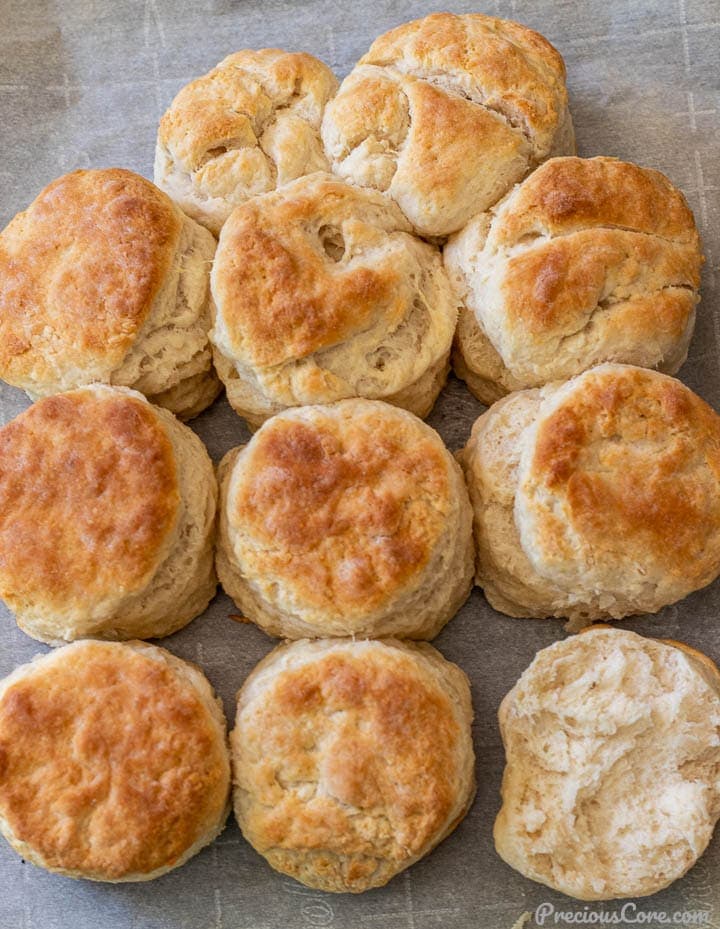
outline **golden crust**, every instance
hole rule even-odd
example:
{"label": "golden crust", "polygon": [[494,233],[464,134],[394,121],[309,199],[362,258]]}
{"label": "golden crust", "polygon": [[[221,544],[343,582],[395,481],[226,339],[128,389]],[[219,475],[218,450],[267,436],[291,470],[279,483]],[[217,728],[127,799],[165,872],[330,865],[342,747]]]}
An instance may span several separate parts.
{"label": "golden crust", "polygon": [[456,15],[441,12],[406,24],[378,38],[341,86],[336,98],[328,104],[323,122],[323,142],[336,172],[353,182],[385,191],[396,201],[421,235],[442,236],[458,230],[475,214],[492,206],[535,165],[550,155],[575,151],[568,108],[564,65],[557,51],[536,33],[517,24],[476,14]]}
{"label": "golden crust", "polygon": [[[666,242],[655,237],[634,237],[630,234],[608,230],[588,229],[569,237],[564,236],[508,259],[500,288],[505,312],[504,330],[506,339],[521,341],[548,340],[574,332],[588,320],[588,310],[610,304],[613,298],[607,293],[609,281],[614,285],[615,303],[621,303],[626,292],[627,312],[618,315],[614,325],[631,345],[649,343],[661,332],[673,343],[680,341],[697,300],[696,289],[699,285],[700,258],[696,249],[669,250]],[[662,283],[660,287],[642,288],[643,267]]]}
{"label": "golden crust", "polygon": [[121,364],[142,326],[165,279],[177,249],[183,221],[182,215],[169,198],[143,177],[123,169],[77,170],[50,183],[24,212],[17,215],[0,235],[0,375],[8,382],[32,391],[37,382],[55,382],[58,370],[80,370],[85,381],[108,381],[113,370]]}
{"label": "golden crust", "polygon": [[676,591],[676,599],[712,581],[720,569],[720,419],[708,405],[677,380],[647,370],[623,366],[603,366],[586,373],[559,390],[526,440],[528,450],[521,463],[516,511],[525,547],[546,576],[561,578],[580,572],[585,585],[597,577],[613,587],[627,577],[632,564],[642,565],[649,584],[659,576]]}
{"label": "golden crust", "polygon": [[[332,122],[350,154],[354,148],[366,144],[369,133],[384,140],[384,145],[391,149],[397,164],[392,176],[380,170],[366,177],[343,170],[339,172],[349,180],[386,191],[406,213],[420,234],[443,235],[460,225],[487,202],[474,205],[473,188],[481,180],[472,173],[481,169],[479,158],[489,152],[501,164],[511,166],[509,180],[501,170],[499,184],[490,185],[489,202],[495,202],[515,180],[519,180],[527,167],[528,145],[522,134],[512,128],[493,111],[478,105],[462,96],[447,93],[430,83],[408,77],[389,77],[385,70],[373,67],[357,69],[344,84],[335,104],[330,104]],[[492,175],[487,171],[486,183]]]}
{"label": "golden crust", "polygon": [[[491,248],[511,247],[534,236],[556,237],[508,259],[500,288],[506,316],[506,338],[535,339],[574,332],[591,307],[627,295],[632,297],[628,312],[615,322],[630,343],[643,345],[661,332],[673,342],[681,340],[697,299],[702,258],[695,220],[681,192],[660,172],[608,158],[570,158],[556,158],[539,167],[518,190],[518,194],[490,232]],[[642,281],[643,266],[659,280],[654,289],[632,293]],[[609,278],[615,286],[608,292]]]}
{"label": "golden crust", "polygon": [[[213,270],[213,294],[228,330],[229,340],[238,357],[253,365],[270,366],[305,357],[363,330],[380,312],[387,316],[389,326],[403,316],[406,289],[390,258],[370,264],[360,263],[339,270],[319,247],[319,236],[311,235],[308,226],[318,229],[336,223],[363,206],[361,193],[330,176],[317,175],[292,187],[292,195],[282,190],[238,207],[224,226]],[[396,218],[396,229],[403,229],[402,219],[388,212],[388,226]]]}
{"label": "golden crust", "polygon": [[309,423],[298,420],[275,419],[259,432],[244,456],[233,483],[233,506],[229,522],[242,525],[254,541],[254,573],[282,574],[306,600],[319,606],[331,604],[342,613],[362,606],[370,611],[425,567],[444,525],[450,491],[448,464],[439,443],[418,424],[390,414],[394,429],[388,433],[388,414],[385,410],[363,410],[355,420],[339,422],[329,417]]}
{"label": "golden crust", "polygon": [[306,53],[288,53],[278,49],[243,50],[226,57],[213,70],[182,88],[160,122],[155,162],[155,181],[191,216],[217,234],[234,206],[256,195],[267,192],[305,174],[328,169],[319,134],[324,105],[337,89],[337,81],[327,65]]}
{"label": "golden crust", "polygon": [[445,248],[445,264],[466,304],[457,338],[457,367],[485,403],[507,392],[571,376],[604,361],[631,363],[674,373],[684,361],[693,326],[703,257],[693,216],[682,194],[659,172],[608,158],[583,159],[571,157],[551,159],[534,172],[492,212],[479,216]]}
{"label": "golden crust", "polygon": [[[211,158],[223,154],[217,147],[232,151],[232,141],[251,139],[254,144],[277,106],[288,106],[293,98],[317,94],[319,98],[326,97],[334,86],[334,78],[325,64],[307,53],[290,53],[279,49],[269,48],[257,50],[243,50],[228,56],[209,72],[182,88],[161,120],[158,137],[189,170],[198,170]],[[259,79],[262,73],[266,87]]]}
{"label": "golden crust", "polygon": [[566,382],[510,394],[477,420],[462,457],[474,512],[478,583],[495,609],[516,617],[567,617],[576,630],[589,621],[655,612],[713,581],[720,572],[720,417],[680,382],[656,372],[630,366],[602,365]]}
{"label": "golden crust", "polygon": [[553,158],[534,171],[518,189],[512,200],[512,210],[502,211],[502,220],[491,236],[497,244],[512,246],[525,236],[532,234],[558,235],[589,227],[604,226],[639,232],[697,245],[698,235],[692,212],[682,194],[661,172],[612,158],[601,156],[588,159],[573,157]]}
{"label": "golden crust", "polygon": [[472,570],[470,509],[460,471],[437,434],[406,412],[372,401],[351,400],[327,407],[313,407],[278,415],[264,425],[246,448],[232,452],[221,476],[223,489],[218,568],[223,584],[245,614],[272,633],[290,637],[349,634],[431,637],[453,614],[468,592]]}
{"label": "golden crust", "polygon": [[567,98],[564,82],[566,74],[562,56],[542,35],[518,23],[474,13],[466,14],[437,13],[401,25],[376,39],[360,63],[384,66],[393,65],[405,71],[423,76],[444,73],[463,76],[463,81],[481,88],[487,106],[502,113],[511,125],[521,124],[526,134],[535,140],[538,148],[549,148]]}
{"label": "golden crust", "polygon": [[238,714],[230,742],[235,764],[235,812],[246,839],[277,869],[322,890],[359,892],[382,884],[426,853],[454,828],[467,810],[474,791],[470,693],[466,677],[429,646],[414,646],[393,640],[375,641],[326,640],[312,643],[300,642],[278,647],[253,672],[238,695]]}
{"label": "golden crust", "polygon": [[59,649],[14,672],[0,689],[0,824],[6,837],[25,857],[46,868],[76,877],[113,881],[144,880],[175,867],[219,832],[226,814],[230,775],[222,714],[203,675],[162,650],[139,643],[121,645],[86,641]]}
{"label": "golden crust", "polygon": [[353,187],[327,174],[315,173],[237,207],[223,227],[211,277],[216,313],[210,334],[218,374],[226,385],[230,404],[254,426],[285,408],[360,396],[392,402],[425,416],[442,385],[457,315],[457,303],[437,249],[410,234],[410,226],[394,203],[376,191]]}
{"label": "golden crust", "polygon": [[[478,141],[499,160],[513,163],[524,154],[525,140],[491,112],[463,98],[449,95],[429,84],[417,82],[406,89],[412,112],[412,124],[408,132],[406,144],[413,153],[413,197],[425,202],[442,204],[456,197],[467,181],[468,159],[477,157]],[[429,229],[420,228],[421,232],[431,233]],[[400,195],[398,199],[401,204],[404,198]]]}
{"label": "golden crust", "polygon": [[42,399],[0,430],[0,595],[14,611],[29,603],[49,609],[87,609],[88,601],[97,607],[104,599],[143,589],[165,555],[172,540],[179,512],[180,496],[173,447],[153,408],[141,399],[120,391],[86,389]]}

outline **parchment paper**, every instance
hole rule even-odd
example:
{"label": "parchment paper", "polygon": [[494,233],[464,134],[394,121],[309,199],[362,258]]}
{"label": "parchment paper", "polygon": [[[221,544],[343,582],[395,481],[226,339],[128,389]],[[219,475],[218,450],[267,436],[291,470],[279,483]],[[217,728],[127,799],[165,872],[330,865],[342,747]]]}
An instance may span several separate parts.
{"label": "parchment paper", "polygon": [[[23,861],[0,839],[0,929],[381,929],[510,929],[522,914],[545,902],[580,922],[617,912],[616,925],[637,925],[638,913],[619,904],[580,904],[524,879],[495,856],[491,835],[504,759],[495,715],[501,699],[539,650],[565,634],[560,621],[513,620],[492,612],[478,590],[435,642],[446,657],[460,664],[472,679],[479,789],[475,805],[463,824],[430,856],[384,888],[355,897],[316,893],[274,873],[242,839],[232,820],[219,840],[177,871],[146,885],[103,885],[54,877]],[[278,46],[315,53],[342,77],[380,31],[438,8],[432,0],[360,0],[329,3],[273,0],[220,0],[190,3],[155,0],[78,0],[31,2],[0,0],[0,227],[55,176],[78,167],[121,165],[151,177],[156,124],[178,89],[231,52],[244,47]],[[696,335],[681,378],[719,409],[720,305],[720,3],[716,0],[496,0],[449,5],[456,13],[473,10],[514,18],[543,32],[565,55],[580,155],[609,154],[661,169],[686,193],[702,230],[707,258]],[[262,631],[230,621],[231,602],[220,594],[203,616],[160,644],[202,666],[233,716],[233,696],[252,667],[274,644]],[[720,927],[720,834],[695,868],[669,890],[636,903],[645,925],[663,925],[648,913],[663,912],[671,920],[697,909],[707,911],[706,925]],[[720,659],[720,582],[653,617],[620,624],[646,634],[682,639]],[[453,450],[463,444],[481,408],[459,381],[451,380],[429,420]],[[192,423],[215,459],[249,436],[224,399]],[[5,609],[0,610],[0,676],[45,649],[18,631]],[[29,404],[23,393],[3,385],[0,389],[0,420],[5,423]],[[568,925],[557,914],[547,916],[544,925]]]}

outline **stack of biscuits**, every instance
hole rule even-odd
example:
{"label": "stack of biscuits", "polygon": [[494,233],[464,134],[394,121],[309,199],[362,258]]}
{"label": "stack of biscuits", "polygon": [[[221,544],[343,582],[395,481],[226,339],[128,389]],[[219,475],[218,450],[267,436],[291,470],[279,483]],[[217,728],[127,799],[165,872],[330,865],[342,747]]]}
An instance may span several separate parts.
{"label": "stack of biscuits", "polygon": [[[428,644],[459,610],[476,582],[494,609],[517,618],[563,618],[572,634],[540,652],[499,708],[507,761],[494,837],[501,858],[528,877],[585,900],[652,894],[683,875],[705,850],[720,812],[720,673],[710,659],[679,642],[648,639],[607,622],[656,611],[711,583],[720,573],[720,416],[673,376],[686,359],[694,324],[702,257],[696,225],[682,194],[660,172],[606,157],[576,158],[562,57],[542,36],[518,24],[477,14],[433,14],[380,36],[340,85],[326,65],[307,54],[271,49],[238,51],[180,91],[158,126],[154,184],[122,167],[76,171],[52,182],[0,235],[0,378],[28,393],[34,404],[0,430],[0,594],[27,635],[55,647],[0,682],[0,832],[25,859],[57,873],[100,881],[146,881],[177,867],[220,834],[232,803],[243,836],[274,868],[322,891],[357,892],[382,885],[430,851],[462,821],[476,791],[470,688],[465,674]],[[282,641],[243,682],[230,737],[221,706],[202,670],[143,640],[170,635],[204,612],[219,581],[245,619]],[[486,409],[457,457],[425,422],[451,367]],[[186,422],[213,404],[221,390],[254,434],[215,465]]]}

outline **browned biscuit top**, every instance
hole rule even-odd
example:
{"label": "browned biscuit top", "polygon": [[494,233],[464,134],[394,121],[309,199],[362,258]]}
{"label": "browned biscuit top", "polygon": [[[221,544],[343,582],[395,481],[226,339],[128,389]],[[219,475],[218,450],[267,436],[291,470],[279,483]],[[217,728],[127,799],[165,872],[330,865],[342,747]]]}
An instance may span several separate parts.
{"label": "browned biscuit top", "polygon": [[279,109],[300,103],[307,97],[307,109],[300,106],[299,112],[318,124],[324,100],[334,88],[335,81],[327,66],[311,55],[268,48],[257,50],[243,50],[228,56],[209,72],[183,87],[161,120],[158,137],[189,170],[199,171],[201,178],[221,169],[215,166],[215,159],[257,144],[257,140]]}
{"label": "browned biscuit top", "polygon": [[231,482],[228,515],[235,554],[247,576],[281,583],[287,596],[300,598],[305,605],[345,615],[378,608],[420,577],[446,529],[454,503],[451,462],[438,436],[411,415],[383,404],[351,400],[333,406],[280,415],[264,426],[236,461]]}
{"label": "browned biscuit top", "polygon": [[[236,808],[246,837],[274,866],[315,886],[356,891],[381,883],[433,846],[464,812],[471,794],[472,756],[464,725],[470,722],[469,705],[460,705],[458,672],[431,649],[393,643],[326,642],[298,643],[274,651],[239,694],[237,726],[231,737],[237,768]],[[448,674],[445,685],[438,675]]]}
{"label": "browned biscuit top", "polygon": [[5,687],[0,697],[0,817],[16,842],[25,844],[42,865],[100,879],[117,880],[173,866],[220,818],[226,802],[229,778],[227,753],[217,722],[197,690],[159,649],[87,641],[53,652],[25,668],[25,673]]}
{"label": "browned biscuit top", "polygon": [[471,299],[510,369],[531,384],[547,380],[577,372],[580,361],[630,360],[647,367],[663,362],[686,337],[698,298],[702,253],[693,215],[680,191],[660,172],[612,159],[552,158],[529,176],[496,210],[482,252],[482,266],[492,270],[485,278],[476,277],[477,289]]}
{"label": "browned biscuit top", "polygon": [[517,23],[480,14],[437,13],[402,25],[377,38],[359,64],[390,65],[443,86],[443,73],[458,84],[457,95],[464,88],[471,100],[480,89],[485,107],[501,113],[511,125],[521,127],[526,135],[545,144],[557,127],[559,116],[558,104],[566,101],[564,62],[557,50],[540,34]]}
{"label": "browned biscuit top", "polygon": [[339,343],[384,319],[391,333],[408,312],[416,293],[404,270],[409,237],[391,235],[410,228],[393,205],[374,192],[356,189],[325,174],[314,174],[235,208],[223,228],[213,270],[213,295],[227,332],[226,339],[238,358],[251,365],[270,366],[302,358]]}
{"label": "browned biscuit top", "polygon": [[85,388],[41,400],[0,430],[0,594],[11,607],[30,604],[49,609],[101,603],[105,598],[126,595],[144,587],[164,556],[176,526],[180,499],[173,447],[153,408],[138,397],[107,388]]}
{"label": "browned biscuit top", "polygon": [[562,386],[541,415],[522,464],[517,505],[519,523],[528,552],[550,575],[583,569],[585,581],[601,577],[612,587],[637,569],[637,581],[672,583],[691,591],[711,581],[720,566],[720,418],[709,406],[679,381],[646,369],[608,365],[597,368]]}
{"label": "browned biscuit top", "polygon": [[67,386],[94,380],[106,380],[127,354],[149,312],[167,274],[177,247],[183,216],[168,197],[147,180],[127,170],[112,168],[74,171],[50,183],[24,212],[17,215],[0,235],[0,375],[9,382],[25,387],[59,380]]}
{"label": "browned biscuit top", "polygon": [[655,235],[681,242],[697,242],[697,233],[692,213],[680,191],[659,171],[606,157],[585,158],[564,157],[551,159],[533,172],[512,197],[512,208],[504,213],[497,232],[497,241],[506,244],[517,244],[522,237],[533,233],[558,234],[598,225]]}

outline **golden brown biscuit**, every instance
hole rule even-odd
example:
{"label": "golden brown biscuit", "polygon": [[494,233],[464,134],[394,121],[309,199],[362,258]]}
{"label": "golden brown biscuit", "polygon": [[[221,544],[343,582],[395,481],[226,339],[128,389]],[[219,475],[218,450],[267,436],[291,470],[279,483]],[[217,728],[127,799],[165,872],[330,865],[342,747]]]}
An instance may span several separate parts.
{"label": "golden brown biscuit", "polygon": [[215,593],[216,580],[213,565],[214,522],[217,490],[212,464],[199,438],[167,412],[148,403],[142,395],[126,389],[95,385],[40,400],[0,430],[0,595],[15,613],[20,627],[32,637],[53,644],[89,636],[109,639],[146,638],[171,634],[201,612]]}
{"label": "golden brown biscuit", "polygon": [[607,157],[589,159],[556,158],[546,162],[491,211],[479,215],[445,245],[444,263],[463,302],[458,328],[453,366],[478,398],[488,405],[508,392],[567,378],[603,361],[629,363],[675,373],[685,360],[694,325],[702,258],[694,217],[681,193],[661,173]]}
{"label": "golden brown biscuit", "polygon": [[462,456],[475,517],[475,536],[478,555],[476,579],[495,609],[519,617],[568,617],[574,622],[655,612],[713,581],[720,572],[720,416],[678,380],[646,369],[604,364],[562,384],[511,394],[478,419]]}
{"label": "golden brown biscuit", "polygon": [[223,228],[211,277],[216,314],[211,334],[217,371],[225,384],[230,404],[254,427],[284,408],[360,396],[392,402],[422,417],[428,414],[446,377],[449,351],[457,317],[457,298],[444,271],[438,250],[409,234],[409,226],[395,206],[379,193],[353,187],[319,172],[237,207]]}
{"label": "golden brown biscuit", "polygon": [[461,228],[473,215],[492,206],[527,172],[551,155],[574,153],[574,137],[567,102],[564,62],[558,52],[539,34],[517,23],[476,14],[438,13],[404,24],[379,37],[343,82],[335,99],[328,103],[322,125],[323,143],[336,173],[353,183],[387,192],[421,235],[444,236]]}
{"label": "golden brown biscuit", "polygon": [[113,168],[71,172],[48,185],[25,211],[17,215],[0,235],[0,377],[35,398],[96,382],[132,387],[186,420],[210,404],[221,388],[213,369],[209,342],[209,269],[216,245],[211,235],[187,217],[153,184],[128,170]]}
{"label": "golden brown biscuit", "polygon": [[629,631],[604,628],[587,635],[573,636],[542,650],[501,704],[499,719],[507,760],[502,789],[503,805],[495,824],[495,846],[503,859],[526,876],[581,900],[598,900],[649,895],[663,889],[691,868],[708,845],[720,811],[720,786],[716,775],[720,761],[720,675],[711,660],[685,645],[644,638]]}
{"label": "golden brown biscuit", "polygon": [[473,569],[472,512],[460,468],[437,434],[429,427],[405,411],[374,401],[348,400],[333,405],[300,408],[282,413],[268,421],[245,447],[229,452],[220,467],[221,497],[217,568],[224,590],[234,599],[241,613],[275,636],[290,638],[347,635],[433,638],[464,602],[472,586]]}
{"label": "golden brown biscuit", "polygon": [[18,668],[0,683],[0,831],[21,857],[50,871],[71,877],[116,882],[149,880],[178,867],[215,838],[223,828],[229,808],[230,771],[224,714],[202,671],[162,649],[139,642],[120,644],[87,641],[66,646]]}
{"label": "golden brown biscuit", "polygon": [[238,710],[230,745],[234,764],[234,808],[244,836],[272,867],[312,887],[331,892],[359,892],[381,885],[428,853],[457,826],[469,808],[474,794],[474,757],[471,734],[472,709],[468,682],[463,672],[427,644],[331,639],[281,644],[255,668],[238,695]]}
{"label": "golden brown biscuit", "polygon": [[173,198],[187,214],[217,235],[234,206],[258,194],[267,192],[305,174],[328,169],[319,134],[324,105],[336,91],[338,82],[328,67],[309,54],[284,52],[278,49],[243,50],[226,57],[213,70],[182,88],[160,122],[155,159],[155,182]]}

